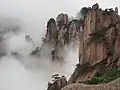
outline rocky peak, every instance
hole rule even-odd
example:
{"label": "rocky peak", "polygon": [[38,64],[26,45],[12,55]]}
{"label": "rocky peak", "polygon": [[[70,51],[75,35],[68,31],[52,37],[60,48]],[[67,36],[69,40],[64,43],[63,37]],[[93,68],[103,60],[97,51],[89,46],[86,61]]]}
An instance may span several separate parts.
{"label": "rocky peak", "polygon": [[47,22],[47,28],[46,37],[45,38],[47,42],[50,41],[50,42],[54,42],[54,44],[57,38],[57,27],[56,22],[53,18],[49,18],[51,19]]}
{"label": "rocky peak", "polygon": [[82,32],[82,25],[80,20],[75,20],[75,19],[69,22],[68,16],[69,15],[65,14],[62,13],[58,15],[56,19],[56,20],[52,18],[49,18],[51,19],[47,22],[47,26],[46,37],[44,38],[44,42],[41,48],[45,48],[47,43],[47,47],[48,45],[52,45],[48,48],[52,48],[49,53],[51,53],[51,59],[54,60],[63,60],[64,58],[63,59],[63,54],[65,46],[70,45],[70,43],[74,43],[75,46],[76,44],[79,46],[77,46],[79,49],[80,29]]}
{"label": "rocky peak", "polygon": [[68,21],[68,16],[69,15],[65,14],[62,13],[58,15],[56,19],[57,25],[60,26],[64,25],[68,25],[69,19]]}
{"label": "rocky peak", "polygon": [[53,83],[50,83],[49,81],[47,90],[59,90],[63,88],[63,87],[67,85],[67,81],[65,77],[66,76],[61,76],[60,78],[58,74],[56,74],[51,77],[55,78],[53,79]]}
{"label": "rocky peak", "polygon": [[118,14],[118,8],[116,6],[115,9],[116,14]]}
{"label": "rocky peak", "polygon": [[[96,73],[97,72],[103,72],[107,70],[108,69],[117,67],[118,63],[116,62],[120,61],[118,59],[120,56],[118,55],[119,49],[119,42],[118,44],[119,38],[119,34],[118,36],[120,29],[120,18],[118,14],[113,9],[109,9],[103,10],[100,9],[98,4],[96,4],[92,6],[92,9],[89,9],[89,10],[85,16],[84,20],[84,24],[83,30],[80,41],[79,53],[79,57],[80,65],[86,65],[88,62],[90,67],[86,68],[86,72],[82,73],[83,74],[78,74],[79,71],[80,73],[79,69],[75,70],[75,71],[71,77],[69,81],[69,83],[72,83],[76,81],[76,82],[80,82],[88,80],[92,78]],[[72,78],[77,77],[78,75],[78,77],[76,80]],[[117,43],[117,48],[116,46]]]}
{"label": "rocky peak", "polygon": [[[78,57],[79,55],[79,63],[76,68],[74,72],[71,76],[68,82],[68,84],[84,82],[90,79],[98,72],[104,72],[109,69],[118,68],[120,65],[120,53],[119,55],[120,49],[120,17],[118,14],[118,9],[116,6],[115,11],[111,8],[112,9],[107,9],[103,10],[100,8],[99,7],[98,2],[91,7],[85,7],[81,9],[80,14],[82,18],[79,20],[74,19],[71,21],[68,20],[68,15],[62,13],[57,16],[56,20],[52,18],[48,21],[47,26],[47,30],[46,34],[45,41],[41,48],[47,48],[49,44],[50,45],[52,45],[48,47],[53,49],[47,50],[51,55],[51,59],[54,60],[58,60],[59,62],[62,60],[64,60],[64,50],[65,46],[70,45],[71,43],[75,44],[72,46],[80,50],[79,51]],[[54,88],[52,89],[47,89],[50,90],[60,90],[62,86],[57,84],[62,81],[60,79],[51,84],[50,85]]]}
{"label": "rocky peak", "polygon": [[69,24],[69,38],[70,42],[73,41],[78,41],[79,44],[79,42],[80,34],[82,30],[81,23],[79,20],[72,20]]}
{"label": "rocky peak", "polygon": [[97,10],[99,7],[98,3],[97,3],[93,5],[92,8],[93,10]]}

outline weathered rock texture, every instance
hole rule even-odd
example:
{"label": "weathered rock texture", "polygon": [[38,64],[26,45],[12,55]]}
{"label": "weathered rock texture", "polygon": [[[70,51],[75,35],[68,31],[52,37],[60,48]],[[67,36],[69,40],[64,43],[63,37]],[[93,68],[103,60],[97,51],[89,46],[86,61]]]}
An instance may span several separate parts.
{"label": "weathered rock texture", "polygon": [[78,48],[79,48],[79,41],[81,32],[80,31],[82,28],[81,22],[79,20],[75,20],[75,19],[69,22],[68,17],[68,16],[69,15],[65,14],[62,13],[58,15],[56,19],[56,20],[52,18],[48,21],[47,26],[47,30],[46,35],[44,39],[44,43],[42,47],[42,48],[46,47],[46,44],[50,46],[51,50],[49,53],[51,53],[51,56],[52,60],[63,60],[64,58],[63,59],[64,54],[64,50],[65,46],[70,45],[71,43]]}
{"label": "weathered rock texture", "polygon": [[[108,9],[104,10],[100,9],[98,4],[96,4],[92,6],[92,8],[89,7],[89,8],[84,7],[81,11],[81,17],[83,17],[79,20],[75,20],[75,19],[70,22],[69,23],[68,16],[69,15],[61,13],[57,16],[56,20],[52,18],[48,21],[47,26],[47,30],[46,35],[44,39],[44,43],[42,46],[42,48],[47,48],[45,47],[49,45],[49,46],[51,49],[49,50],[51,54],[51,59],[61,61],[59,60],[64,60],[64,50],[65,46],[69,45],[72,43],[73,43],[73,47],[77,47],[75,48],[79,49],[79,63],[73,74],[72,74],[70,80],[69,78],[68,84],[77,83],[78,83],[91,79],[96,73],[97,72],[104,72],[108,69],[111,69],[119,67],[120,49],[120,17],[118,14],[118,9],[116,6],[115,11],[112,9]],[[90,88],[82,89],[81,85],[77,84],[75,84],[76,89],[69,89],[72,90],[90,90]],[[108,90],[112,90],[111,89],[112,87],[106,87],[104,88],[108,88]],[[104,86],[102,89],[94,89],[97,90],[103,90]],[[62,89],[65,90],[69,90],[67,89]],[[116,89],[112,89],[113,90],[118,90]],[[53,90],[55,89],[51,89],[49,90]],[[57,89],[59,90],[61,88]],[[93,90],[92,87],[91,90]]]}
{"label": "weathered rock texture", "polygon": [[[114,11],[111,9],[107,10],[107,8],[105,11],[98,8],[99,7],[98,4],[94,4],[96,5],[93,5],[92,9],[90,9],[86,15],[84,20],[84,24],[83,31],[81,35],[82,39],[80,39],[81,41],[79,51],[79,59],[80,63],[79,67],[77,67],[75,71],[71,77],[69,81],[69,83],[78,83],[90,79],[94,76],[96,72],[103,72],[108,69],[117,68],[119,63],[118,63],[120,55],[119,52],[120,52],[119,47],[120,49],[120,18],[118,14]],[[84,66],[83,71],[85,71],[81,73],[81,66]]]}
{"label": "weathered rock texture", "polygon": [[72,84],[68,85],[61,89],[62,90],[120,90],[120,78],[112,82],[107,84],[93,85],[87,85],[76,83],[77,84]]}
{"label": "weathered rock texture", "polygon": [[48,89],[46,90],[59,90],[66,86],[67,85],[67,81],[65,77],[62,77],[56,80],[52,83],[49,83],[48,85]]}

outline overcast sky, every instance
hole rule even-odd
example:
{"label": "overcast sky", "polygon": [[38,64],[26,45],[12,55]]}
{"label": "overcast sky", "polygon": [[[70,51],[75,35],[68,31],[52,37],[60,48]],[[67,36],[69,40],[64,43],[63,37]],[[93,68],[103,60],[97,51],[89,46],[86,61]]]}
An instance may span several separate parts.
{"label": "overcast sky", "polygon": [[31,15],[36,14],[42,15],[40,16],[43,17],[47,17],[54,16],[60,12],[64,12],[69,14],[71,15],[75,15],[76,12],[83,6],[90,6],[97,2],[101,4],[99,5],[104,8],[107,7],[111,7],[120,6],[120,1],[118,0],[0,0],[0,8],[1,12],[0,13],[12,13],[16,14],[21,13],[25,15],[26,13],[33,14]]}
{"label": "overcast sky", "polygon": [[120,7],[120,0],[0,0],[0,15],[6,15],[20,17],[23,19],[28,20],[28,19],[31,20],[39,22],[42,29],[45,25],[45,24],[50,17],[55,17],[60,13],[62,13],[60,12],[66,13],[70,16],[75,16],[75,14],[79,11],[81,7],[86,6],[91,6],[95,3],[97,2],[101,5],[99,6],[103,8],[110,7],[116,7],[114,6]]}

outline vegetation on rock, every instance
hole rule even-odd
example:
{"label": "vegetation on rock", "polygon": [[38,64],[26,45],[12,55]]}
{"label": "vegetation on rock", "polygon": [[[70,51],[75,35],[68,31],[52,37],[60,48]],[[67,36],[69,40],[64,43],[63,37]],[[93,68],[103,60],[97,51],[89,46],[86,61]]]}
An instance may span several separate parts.
{"label": "vegetation on rock", "polygon": [[109,70],[104,73],[97,72],[96,74],[92,79],[85,82],[87,84],[101,84],[108,83],[120,77],[120,69],[111,69],[113,70]]}
{"label": "vegetation on rock", "polygon": [[106,32],[105,30],[95,30],[96,31],[88,35],[92,36],[91,37],[91,42],[98,42],[99,43],[105,41],[105,37],[107,33]]}

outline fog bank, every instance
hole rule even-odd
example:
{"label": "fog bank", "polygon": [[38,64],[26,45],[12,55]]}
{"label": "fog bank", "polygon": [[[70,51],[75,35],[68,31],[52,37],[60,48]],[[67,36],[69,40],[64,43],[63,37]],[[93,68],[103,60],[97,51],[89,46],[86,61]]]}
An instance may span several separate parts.
{"label": "fog bank", "polygon": [[[44,35],[46,31],[46,24],[48,20],[51,16],[55,18],[60,12],[66,13],[70,16],[71,16],[75,17],[77,12],[79,12],[80,8],[84,6],[90,6],[95,3],[99,1],[101,8],[110,7],[120,6],[120,1],[118,0],[115,1],[111,0],[86,0],[82,1],[78,0],[50,0],[52,1],[44,0],[0,0],[0,54],[5,57],[0,57],[0,90],[46,90],[47,86],[47,82],[51,80],[51,76],[55,73],[59,73],[60,75],[64,75],[68,77],[71,75],[75,67],[75,65],[78,61],[77,53],[71,50],[66,52],[70,52],[66,55],[64,64],[57,63],[55,62],[53,63],[50,59],[49,54],[48,57],[40,57],[42,58],[29,56],[30,52],[35,48],[42,45],[42,39],[40,38],[44,37]],[[25,34],[30,35],[34,42],[29,42],[25,40]],[[18,52],[16,56],[10,53],[13,52]]]}

